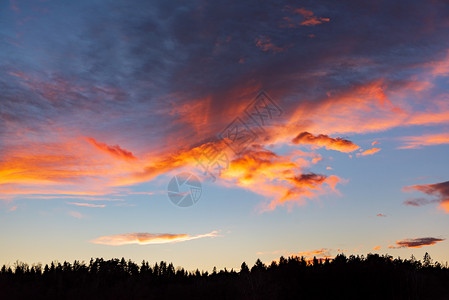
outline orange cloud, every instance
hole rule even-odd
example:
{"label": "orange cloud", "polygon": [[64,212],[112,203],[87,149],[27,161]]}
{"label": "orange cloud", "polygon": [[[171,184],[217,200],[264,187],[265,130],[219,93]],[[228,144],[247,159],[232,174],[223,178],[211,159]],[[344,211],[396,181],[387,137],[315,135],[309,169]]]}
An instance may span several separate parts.
{"label": "orange cloud", "polygon": [[441,202],[440,205],[440,209],[441,209],[447,213],[449,213],[449,201],[445,201],[447,202]]}
{"label": "orange cloud", "polygon": [[321,147],[326,147],[326,149],[329,149],[347,153],[352,152],[358,149],[359,147],[350,141],[345,139],[339,138],[332,138],[326,135],[322,134],[315,136],[308,132],[302,132],[295,137],[292,141],[295,144],[310,144],[315,145]]}
{"label": "orange cloud", "polygon": [[[321,249],[308,251],[296,252],[291,252],[284,250],[280,250],[269,252],[258,252],[255,254],[260,255],[279,255],[289,257],[303,257],[308,263],[312,262],[314,257],[315,257],[319,260],[329,259],[331,260],[335,257],[331,254],[332,250],[332,249],[323,248]],[[273,261],[279,262],[278,258]],[[340,249],[337,250],[340,251]]]}
{"label": "orange cloud", "polygon": [[430,237],[425,237],[423,238],[407,239],[399,241],[396,241],[396,246],[389,245],[388,248],[394,249],[401,248],[420,248],[424,246],[434,245],[438,242],[444,241],[445,239],[436,238]]}
{"label": "orange cloud", "polygon": [[87,203],[81,203],[67,202],[67,204],[79,206],[92,207],[106,207],[106,205],[99,205]]}
{"label": "orange cloud", "polygon": [[322,248],[322,249],[310,251],[305,251],[296,253],[295,256],[300,256],[298,257],[305,256],[303,257],[321,256],[328,257],[330,256],[329,251],[331,250],[324,248]]}
{"label": "orange cloud", "polygon": [[[305,173],[301,170],[312,163],[304,159],[295,157],[295,153],[302,153],[298,152],[281,156],[260,147],[256,147],[243,153],[241,156],[234,159],[230,162],[229,168],[223,171],[221,178],[230,184],[234,184],[273,199],[269,204],[262,207],[261,211],[272,210],[279,206],[297,204],[305,204],[305,198],[312,198],[329,191],[335,191],[335,185],[340,181],[339,177],[316,174],[309,172]],[[326,184],[328,188],[323,185]]]}
{"label": "orange cloud", "polygon": [[[381,78],[367,83],[349,87],[345,90],[331,91],[318,102],[306,101],[300,102],[296,109],[290,114],[284,127],[274,129],[272,134],[274,142],[284,142],[299,132],[320,132],[327,135],[336,134],[347,134],[377,132],[388,130],[392,128],[408,126],[445,124],[449,123],[449,104],[447,96],[435,97],[428,109],[424,110],[419,108],[421,101],[414,91],[407,89],[405,85],[393,84]],[[394,96],[395,104],[389,99],[390,95]]]}
{"label": "orange cloud", "polygon": [[373,146],[377,144],[379,144],[379,142],[378,141],[375,141],[370,144]]}
{"label": "orange cloud", "polygon": [[[130,166],[99,154],[86,146],[84,139],[69,136],[63,137],[56,137],[49,132],[48,136],[42,136],[41,139],[44,140],[54,139],[52,143],[43,142],[39,143],[23,139],[21,145],[16,147],[11,146],[3,151],[0,162],[0,182],[2,190],[9,189],[4,184],[19,185],[33,185],[39,189],[48,189],[51,185],[60,190],[63,184],[73,188],[75,184],[81,185],[89,181],[97,181],[95,190],[105,189],[105,184],[98,186],[98,180],[93,180],[93,178],[110,178],[120,173],[127,172],[126,167],[131,168]],[[90,190],[85,185],[83,190]],[[16,190],[26,190],[21,188]],[[80,192],[75,189],[74,192]]]}
{"label": "orange cloud", "polygon": [[218,141],[206,142],[195,147],[189,148],[184,148],[167,154],[157,155],[150,160],[143,162],[145,165],[142,171],[138,171],[128,176],[124,176],[116,181],[115,184],[120,185],[126,185],[133,184],[152,179],[157,176],[182,167],[191,167],[198,166],[199,162],[198,161],[202,156],[204,152],[211,148],[226,151],[224,142],[221,140],[216,140]]}
{"label": "orange cloud", "polygon": [[167,234],[169,233],[162,234],[140,233],[130,233],[117,235],[113,235],[100,237],[91,241],[91,243],[117,246],[121,245],[134,244],[144,245],[155,244],[160,244],[182,242],[201,238],[212,237],[216,237],[218,232],[213,230],[212,232],[204,234],[199,235],[177,234]]}
{"label": "orange cloud", "polygon": [[386,215],[381,213],[380,213],[375,216],[379,217],[386,217]]}
{"label": "orange cloud", "polygon": [[375,250],[376,251],[381,249],[381,246],[376,246],[372,248],[374,249],[372,250]]}
{"label": "orange cloud", "polygon": [[260,36],[260,37],[256,39],[256,46],[265,52],[271,51],[273,53],[278,53],[284,51],[286,48],[279,47],[274,44],[271,42],[271,38],[266,36]]}
{"label": "orange cloud", "polygon": [[110,146],[104,143],[97,142],[94,138],[88,137],[86,137],[86,140],[93,145],[99,150],[100,150],[120,159],[131,160],[137,159],[133,154],[133,153],[127,150],[123,149],[118,145]]}
{"label": "orange cloud", "polygon": [[[1,190],[8,194],[18,195],[18,190],[22,191],[24,185],[32,186],[40,194],[45,194],[44,190],[50,190],[57,194],[81,193],[84,189],[105,194],[111,187],[138,183],[153,179],[157,176],[182,167],[194,168],[198,163],[195,159],[207,145],[217,143],[199,143],[193,147],[187,146],[179,135],[169,135],[168,140],[173,143],[170,149],[160,149],[159,154],[140,151],[138,163],[133,153],[118,146],[111,146],[90,138],[78,140],[68,138],[50,145],[45,143],[25,145],[3,154],[0,163],[0,178]],[[329,91],[325,97],[319,101],[299,101],[296,109],[292,109],[290,115],[286,116],[282,128],[266,128],[267,134],[266,144],[281,145],[293,139],[297,143],[302,143],[348,153],[360,148],[346,139],[329,137],[334,134],[362,133],[385,130],[398,126],[421,125],[448,123],[449,117],[449,106],[446,99],[434,100],[429,109],[417,111],[405,101],[399,98],[408,96],[407,92],[384,79],[378,79],[366,84],[354,85],[339,91]],[[248,156],[232,160],[229,170],[223,173],[224,180],[231,186],[239,186],[276,200],[267,206],[272,209],[280,205],[296,203],[305,204],[304,198],[312,198],[328,191],[333,191],[340,178],[333,176],[320,175],[305,171],[307,167],[317,162],[319,157],[309,161],[304,157],[296,157],[289,155],[272,156],[267,154],[254,154],[256,158],[250,160]],[[187,115],[182,121],[203,134],[205,125],[221,124],[223,116],[217,116],[218,121],[210,116],[219,110],[214,105],[213,96],[200,97],[197,102],[177,106],[173,114]],[[43,85],[42,94],[51,101],[55,102],[66,93],[82,91],[84,87],[72,87],[67,82],[56,80],[55,86],[45,86],[21,73],[13,72],[19,80],[28,81],[36,89]],[[230,112],[235,113],[243,111],[246,102],[240,100],[235,107],[226,110],[225,118]],[[255,85],[245,90],[234,91],[243,100],[254,90]],[[314,16],[312,12],[304,10],[300,15],[305,16]],[[308,132],[326,133],[315,136]],[[86,141],[94,146],[86,148]],[[389,97],[395,95],[393,104]],[[97,190],[99,186],[103,187],[102,191]]]}
{"label": "orange cloud", "polygon": [[[61,198],[72,196],[86,196],[115,194],[124,188],[113,188],[114,181],[131,174],[142,167],[138,162],[118,160],[109,155],[105,155],[91,147],[86,147],[87,143],[84,138],[67,135],[55,136],[54,132],[49,132],[41,136],[42,142],[36,143],[31,137],[29,141],[24,137],[20,140],[21,144],[17,146],[12,145],[3,149],[0,159],[0,197],[21,198],[35,198],[52,197],[52,195],[61,195]],[[52,139],[53,143],[45,142]],[[59,130],[65,133],[64,128]]]}
{"label": "orange cloud", "polygon": [[380,151],[382,149],[378,148],[374,148],[366,150],[361,153],[357,153],[357,156],[361,156],[372,155]]}
{"label": "orange cloud", "polygon": [[298,8],[300,9],[296,9],[293,11],[295,14],[299,14],[305,17],[303,21],[299,23],[299,25],[304,26],[313,26],[324,23],[324,22],[328,22],[331,20],[328,18],[324,18],[315,16],[313,12],[305,9],[303,8]]}
{"label": "orange cloud", "polygon": [[407,144],[398,148],[400,149],[417,149],[422,147],[423,146],[428,146],[444,144],[449,144],[449,133],[443,133],[439,134],[432,134],[420,136],[414,136],[404,137],[400,139],[406,143]]}
{"label": "orange cloud", "polygon": [[17,183],[37,183],[42,184],[54,182],[62,182],[71,180],[75,180],[81,176],[92,175],[88,171],[81,168],[75,169],[80,163],[79,158],[66,154],[68,155],[30,153],[22,154],[17,153],[12,157],[10,157],[0,162],[0,184]]}

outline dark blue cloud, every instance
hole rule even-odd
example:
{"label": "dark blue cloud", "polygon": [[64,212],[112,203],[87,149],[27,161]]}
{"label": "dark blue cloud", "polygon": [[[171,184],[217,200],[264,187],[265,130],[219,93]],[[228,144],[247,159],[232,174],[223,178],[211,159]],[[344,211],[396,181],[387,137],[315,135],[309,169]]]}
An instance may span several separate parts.
{"label": "dark blue cloud", "polygon": [[[51,1],[39,3],[18,2],[18,11],[11,9],[5,1],[0,9],[0,56],[1,122],[8,128],[17,123],[33,128],[59,123],[76,128],[85,135],[93,132],[127,132],[126,138],[137,140],[152,138],[160,143],[174,132],[197,140],[217,132],[230,120],[232,108],[241,105],[243,90],[247,87],[263,86],[290,111],[303,98],[319,104],[328,91],[341,91],[381,77],[399,86],[417,71],[416,66],[441,57],[448,48],[449,4],[445,1],[410,1],[406,3],[389,1],[306,1],[299,3],[292,1],[251,1],[239,2],[217,1],[95,1]],[[197,136],[188,133],[193,130],[192,125],[179,120],[177,108],[207,97],[211,100],[206,113],[214,121]],[[330,20],[313,26],[300,26],[304,16],[294,11],[300,8],[313,12],[314,16]],[[286,26],[287,18],[296,22],[294,26]],[[12,75],[20,72],[29,79]]]}

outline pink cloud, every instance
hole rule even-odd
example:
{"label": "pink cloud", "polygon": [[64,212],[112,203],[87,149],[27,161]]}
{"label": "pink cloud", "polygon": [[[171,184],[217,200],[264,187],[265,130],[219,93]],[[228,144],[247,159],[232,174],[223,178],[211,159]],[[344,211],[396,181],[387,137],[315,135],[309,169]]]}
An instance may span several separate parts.
{"label": "pink cloud", "polygon": [[68,214],[73,217],[78,219],[82,219],[86,217],[86,216],[80,213],[81,212],[73,211],[69,211]]}
{"label": "pink cloud", "polygon": [[79,206],[92,207],[106,207],[106,205],[99,205],[87,203],[81,203],[67,202],[67,204]]}

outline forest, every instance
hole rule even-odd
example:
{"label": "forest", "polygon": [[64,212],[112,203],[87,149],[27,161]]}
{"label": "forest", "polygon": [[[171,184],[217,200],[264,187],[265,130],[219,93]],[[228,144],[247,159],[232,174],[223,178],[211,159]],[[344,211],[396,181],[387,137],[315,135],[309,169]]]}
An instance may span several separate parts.
{"label": "forest", "polygon": [[0,299],[154,299],[171,299],[180,297],[187,299],[368,299],[449,299],[449,265],[433,261],[427,252],[421,261],[412,256],[408,259],[394,258],[388,255],[369,254],[360,256],[339,254],[333,259],[309,259],[293,256],[279,259],[266,266],[259,258],[251,268],[243,261],[240,270],[218,270],[214,267],[213,272],[201,271],[187,271],[164,261],[152,263],[144,260],[139,264],[125,258],[105,260],[101,258],[91,259],[89,263],[79,262],[53,262],[49,265],[36,264],[30,265],[18,261],[11,266],[3,265],[0,272]]}

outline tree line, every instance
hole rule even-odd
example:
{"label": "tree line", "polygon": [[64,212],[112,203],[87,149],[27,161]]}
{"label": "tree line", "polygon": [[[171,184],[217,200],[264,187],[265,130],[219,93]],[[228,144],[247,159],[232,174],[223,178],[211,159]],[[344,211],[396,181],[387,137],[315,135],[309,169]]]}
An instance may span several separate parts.
{"label": "tree line", "polygon": [[320,299],[324,298],[353,299],[449,299],[449,265],[433,261],[427,252],[421,261],[412,256],[408,259],[394,258],[388,255],[369,254],[360,256],[339,254],[333,259],[316,259],[308,260],[304,257],[291,256],[283,257],[266,266],[259,258],[251,268],[243,261],[240,270],[215,269],[211,272],[195,270],[191,272],[163,261],[152,264],[145,260],[138,264],[130,260],[120,259],[105,260],[101,258],[91,259],[88,264],[76,260],[72,263],[66,262],[53,262],[49,265],[36,264],[30,265],[18,261],[12,266],[3,265],[0,271],[0,298],[5,299],[31,298],[62,299],[170,299],[176,297],[195,299]]}

